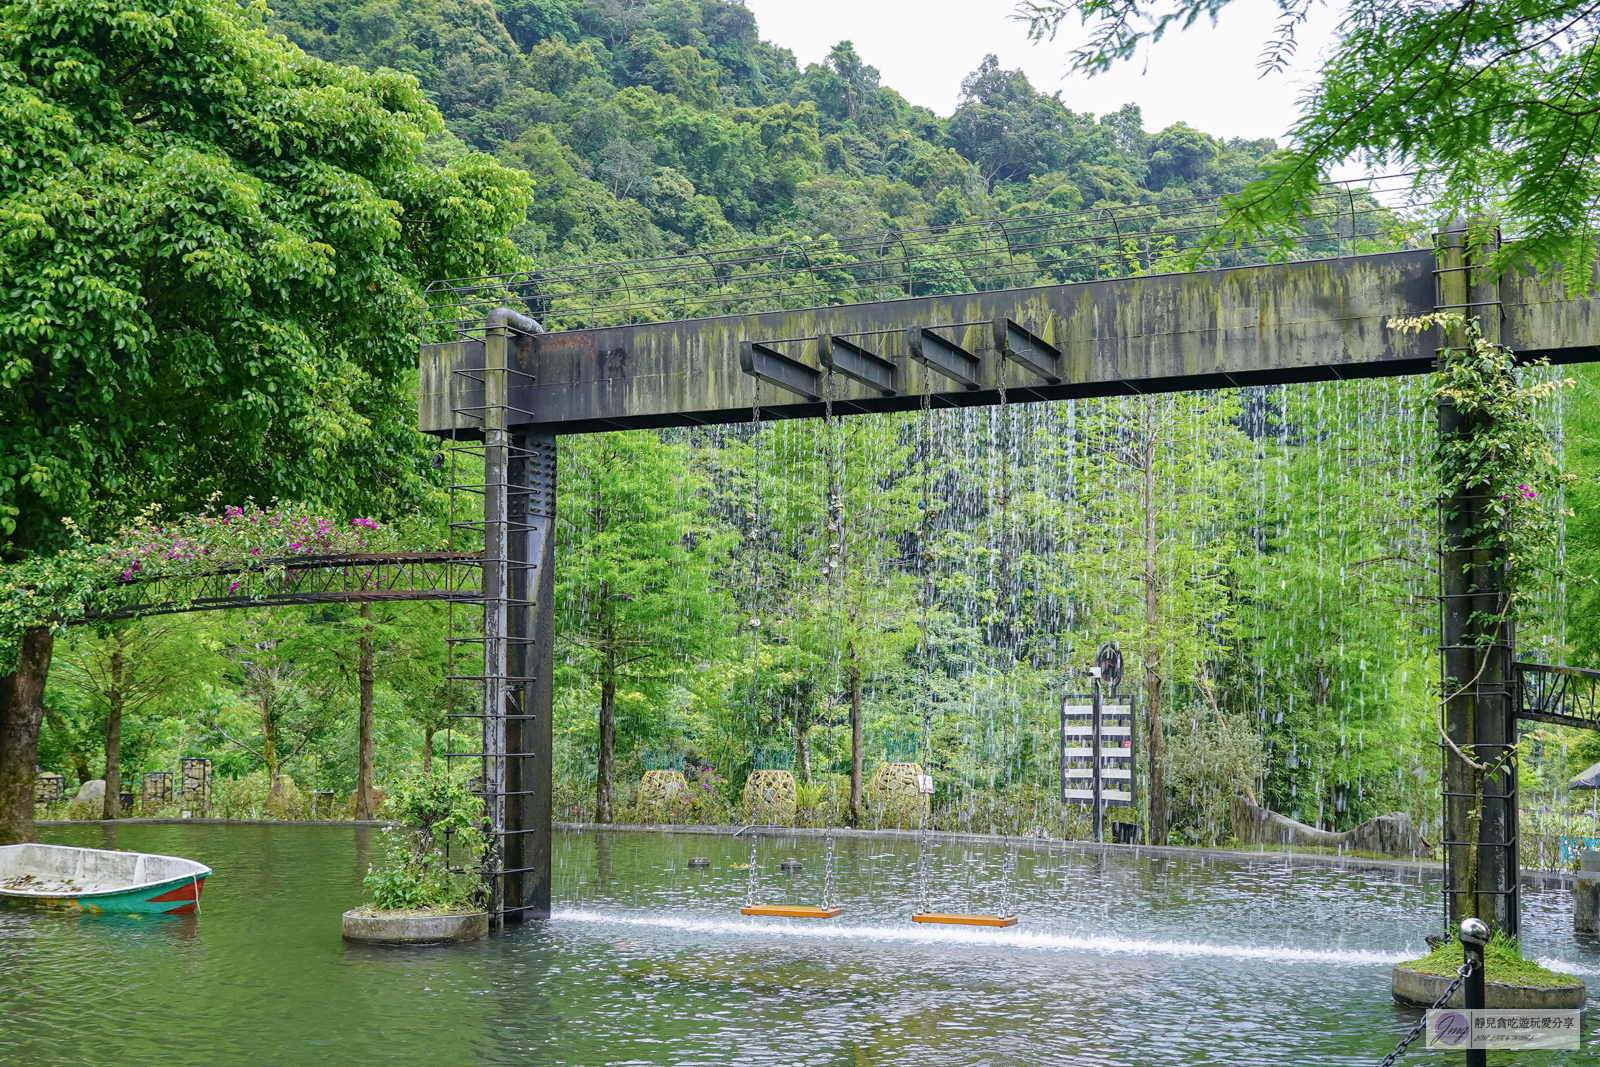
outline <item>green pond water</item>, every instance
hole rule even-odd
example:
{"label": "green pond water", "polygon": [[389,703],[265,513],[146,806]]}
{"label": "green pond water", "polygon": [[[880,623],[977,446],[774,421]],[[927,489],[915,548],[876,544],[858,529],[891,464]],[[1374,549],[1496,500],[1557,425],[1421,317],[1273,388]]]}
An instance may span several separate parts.
{"label": "green pond water", "polygon": [[[830,922],[743,918],[749,843],[721,836],[558,833],[555,918],[463,945],[398,950],[347,945],[340,939],[340,912],[362,901],[360,879],[379,844],[372,830],[287,825],[85,825],[40,827],[41,841],[186,855],[214,867],[199,917],[82,916],[0,906],[0,1065],[52,1065],[683,1064],[706,1065],[1375,1064],[1420,1015],[1389,1003],[1389,966],[1422,951],[1438,920],[1438,882],[1407,875],[1288,864],[1270,855],[1255,863],[1084,854],[1064,842],[1021,851],[1009,892],[1022,923],[1009,931],[912,925],[919,897],[917,843],[890,839],[839,839],[835,876],[844,914]],[[1002,848],[940,845],[928,857],[935,909],[993,910],[1004,893]],[[1572,938],[1570,892],[1526,894],[1524,949],[1600,987],[1600,948]],[[809,836],[762,838],[759,871],[768,901],[816,902],[823,886],[822,840]],[[1490,1062],[1525,1065],[1600,1063],[1600,1012],[1588,1012],[1584,1052],[1491,1054]],[[1404,1064],[1460,1063],[1414,1046]],[[710,857],[711,870],[688,869],[690,856]],[[797,875],[777,872],[785,858],[805,865]]]}

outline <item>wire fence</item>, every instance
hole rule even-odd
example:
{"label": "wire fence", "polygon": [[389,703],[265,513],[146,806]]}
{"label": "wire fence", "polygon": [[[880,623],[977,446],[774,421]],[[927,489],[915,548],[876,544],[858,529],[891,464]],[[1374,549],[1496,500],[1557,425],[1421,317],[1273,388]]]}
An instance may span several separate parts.
{"label": "wire fence", "polygon": [[[1128,206],[1113,206],[835,238],[825,237],[625,261],[553,266],[492,276],[435,281],[426,288],[422,330],[423,343],[447,341],[480,328],[487,311],[502,305],[525,311],[553,331],[820,307],[912,297],[951,295],[1151,274],[1182,269],[1193,250],[1204,245],[1220,221],[1221,195]],[[1248,265],[1287,255],[1289,259],[1329,258],[1406,247],[1401,214],[1383,203],[1407,177],[1403,175],[1328,184],[1325,193],[1307,204],[1295,224],[1257,243],[1203,252],[1198,265],[1205,269]]]}

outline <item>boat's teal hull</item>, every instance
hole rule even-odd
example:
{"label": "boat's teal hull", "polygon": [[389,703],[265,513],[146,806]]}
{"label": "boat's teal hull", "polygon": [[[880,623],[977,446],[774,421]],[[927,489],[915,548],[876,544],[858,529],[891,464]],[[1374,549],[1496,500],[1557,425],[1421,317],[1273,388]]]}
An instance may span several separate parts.
{"label": "boat's teal hull", "polygon": [[180,857],[39,843],[0,846],[0,898],[90,913],[172,914],[198,911],[201,891],[212,870],[204,864]]}
{"label": "boat's teal hull", "polygon": [[93,913],[109,912],[114,913],[174,914],[196,911],[208,872],[202,875],[182,877],[157,884],[122,890],[61,898],[51,901],[72,909]]}

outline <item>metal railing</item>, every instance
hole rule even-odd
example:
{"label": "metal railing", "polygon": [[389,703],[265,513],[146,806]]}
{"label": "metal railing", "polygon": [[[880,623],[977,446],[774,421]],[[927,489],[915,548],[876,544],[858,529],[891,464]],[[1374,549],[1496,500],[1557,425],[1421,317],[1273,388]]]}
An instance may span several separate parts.
{"label": "metal railing", "polygon": [[198,573],[153,576],[126,583],[114,592],[121,603],[68,620],[70,624],[85,624],[165,614],[271,606],[388,601],[478,601],[481,597],[476,574],[482,562],[475,552],[430,551],[426,552],[300,556],[262,560],[248,567],[222,567]]}
{"label": "metal railing", "polygon": [[[1182,257],[1214,234],[1224,203],[1221,195],[881,232],[838,238],[826,236],[615,262],[547,266],[507,274],[435,281],[425,290],[422,342],[443,342],[480,330],[487,312],[501,305],[525,309],[548,330],[568,330],[835,305],[931,295],[948,295],[1142,275],[1180,269]],[[1405,175],[1328,184],[1326,193],[1307,206],[1294,231],[1279,231],[1269,240],[1203,253],[1199,266],[1219,268],[1265,262],[1271,258],[1318,259],[1403,247],[1394,234],[1400,217],[1376,198]]]}
{"label": "metal railing", "polygon": [[1588,729],[1600,729],[1600,670],[1594,670],[1516,661],[1514,668],[1516,674],[1518,698],[1517,713],[1519,718]]}

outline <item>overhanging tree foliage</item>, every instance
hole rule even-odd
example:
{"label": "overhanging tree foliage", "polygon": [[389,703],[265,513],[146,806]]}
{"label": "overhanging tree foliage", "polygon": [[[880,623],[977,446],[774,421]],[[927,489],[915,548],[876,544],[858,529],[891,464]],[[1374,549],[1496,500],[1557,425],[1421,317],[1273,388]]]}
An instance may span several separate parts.
{"label": "overhanging tree foliage", "polygon": [[[152,501],[190,509],[218,490],[231,499],[296,497],[333,509],[392,513],[417,507],[425,489],[426,447],[410,425],[418,284],[435,277],[506,268],[515,256],[504,236],[521,217],[531,189],[526,176],[474,155],[437,170],[417,162],[424,138],[442,122],[409,76],[331,67],[262,30],[263,5],[242,8],[228,0],[27,0],[0,7],[0,281],[7,294],[0,316],[0,554],[6,564],[36,559],[70,542],[67,517],[89,532],[108,532]],[[19,672],[0,683],[0,842],[27,838],[31,821],[33,757],[51,634],[39,627],[23,643]]]}
{"label": "overhanging tree foliage", "polygon": [[[1370,165],[1414,170],[1413,191],[1443,214],[1493,212],[1511,236],[1497,256],[1497,268],[1528,263],[1547,273],[1561,267],[1573,292],[1589,285],[1600,203],[1600,10],[1582,0],[1469,0],[1457,3],[1352,0],[1338,31],[1338,38],[1291,134],[1291,147],[1266,168],[1268,174],[1233,197],[1216,241],[1251,240],[1293,232],[1296,208],[1317,193],[1328,168],[1354,156]],[[1064,20],[1074,15],[1093,28],[1088,43],[1071,55],[1076,69],[1101,73],[1174,28],[1186,29],[1203,16],[1213,18],[1232,0],[1024,0],[1019,10],[1035,37],[1052,36]],[[1295,33],[1311,7],[1310,0],[1279,0],[1279,25],[1262,58],[1263,69],[1280,69],[1294,53]]]}

